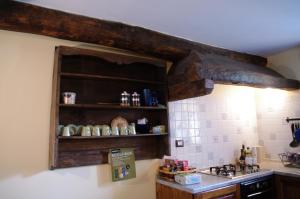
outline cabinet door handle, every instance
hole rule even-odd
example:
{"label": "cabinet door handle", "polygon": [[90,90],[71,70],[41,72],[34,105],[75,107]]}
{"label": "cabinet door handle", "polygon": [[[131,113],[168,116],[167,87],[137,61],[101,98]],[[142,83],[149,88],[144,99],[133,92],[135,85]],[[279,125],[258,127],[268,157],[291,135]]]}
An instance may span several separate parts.
{"label": "cabinet door handle", "polygon": [[247,198],[250,198],[254,196],[260,195],[267,192],[271,191],[271,189],[269,189],[267,190],[255,193],[248,195],[247,194]]}

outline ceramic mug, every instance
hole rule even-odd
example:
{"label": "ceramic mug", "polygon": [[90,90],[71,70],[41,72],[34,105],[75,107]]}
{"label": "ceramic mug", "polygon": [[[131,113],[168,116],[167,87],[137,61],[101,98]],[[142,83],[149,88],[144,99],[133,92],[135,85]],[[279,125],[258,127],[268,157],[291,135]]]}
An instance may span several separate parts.
{"label": "ceramic mug", "polygon": [[110,136],[111,134],[111,130],[109,126],[107,125],[103,125],[102,128],[102,136]]}
{"label": "ceramic mug", "polygon": [[71,136],[71,134],[70,127],[67,126],[63,128],[62,136],[69,137],[67,136]]}
{"label": "ceramic mug", "polygon": [[91,126],[83,126],[81,130],[81,136],[91,136]]}
{"label": "ceramic mug", "polygon": [[71,136],[75,135],[76,131],[76,126],[74,124],[70,124],[68,125],[64,127],[63,126],[62,132],[62,136],[68,136],[66,137]]}
{"label": "ceramic mug", "polygon": [[62,93],[63,99],[63,103],[66,104],[75,104],[76,97],[76,93],[72,92],[64,92]]}
{"label": "ceramic mug", "polygon": [[128,128],[126,126],[122,126],[120,129],[120,135],[124,136],[127,135],[128,135]]}
{"label": "ceramic mug", "polygon": [[131,135],[136,135],[136,132],[135,125],[136,124],[132,123],[128,126],[128,134]]}
{"label": "ceramic mug", "polygon": [[111,135],[115,136],[119,136],[119,130],[117,126],[113,127],[111,129]]}
{"label": "ceramic mug", "polygon": [[63,128],[62,136],[68,136],[66,137],[70,136],[73,136],[75,134],[76,130],[76,126],[71,124],[69,125],[68,125],[64,127]]}
{"label": "ceramic mug", "polygon": [[165,133],[166,129],[165,125],[160,125],[153,127],[152,130],[154,134],[156,134]]}
{"label": "ceramic mug", "polygon": [[74,124],[75,130],[75,131],[73,135],[76,136],[80,136],[81,134],[81,132],[83,125],[79,125],[75,126]]}
{"label": "ceramic mug", "polygon": [[96,126],[92,127],[92,136],[101,136],[101,127],[99,126]]}

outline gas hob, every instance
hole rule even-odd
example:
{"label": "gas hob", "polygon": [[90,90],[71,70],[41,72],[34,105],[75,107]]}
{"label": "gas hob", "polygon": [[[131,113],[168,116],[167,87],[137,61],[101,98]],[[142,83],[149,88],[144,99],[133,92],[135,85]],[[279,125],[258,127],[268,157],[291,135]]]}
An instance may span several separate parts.
{"label": "gas hob", "polygon": [[209,168],[204,170],[200,170],[199,172],[204,174],[217,176],[233,179],[241,177],[255,173],[263,172],[265,170],[261,170],[259,166],[260,165],[249,165],[239,166],[232,164],[228,164],[226,165],[211,167]]}

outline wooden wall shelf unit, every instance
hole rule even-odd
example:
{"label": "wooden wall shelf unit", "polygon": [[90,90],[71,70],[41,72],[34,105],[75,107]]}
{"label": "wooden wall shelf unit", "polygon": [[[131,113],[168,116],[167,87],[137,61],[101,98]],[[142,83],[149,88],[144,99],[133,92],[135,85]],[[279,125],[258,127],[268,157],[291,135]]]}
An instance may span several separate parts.
{"label": "wooden wall shelf unit", "polygon": [[[63,137],[57,130],[59,125],[66,125],[70,124],[81,125],[94,125],[111,124],[111,120],[118,116],[126,118],[128,122],[135,122],[139,119],[146,117],[149,121],[150,127],[158,125],[165,125],[168,133],[168,111],[167,104],[168,100],[167,85],[167,69],[165,64],[151,59],[109,52],[101,52],[92,50],[76,48],[72,47],[60,46],[55,48],[55,61],[53,77],[53,87],[51,117],[50,140],[50,169],[102,164],[108,163],[108,151],[112,148],[134,148],[136,160],[160,158],[170,153],[169,144],[169,134],[153,134],[149,133],[145,134],[141,134],[137,131],[137,135],[119,136],[83,137],[79,136]],[[146,88],[156,91],[160,106],[151,107],[145,106],[136,107],[132,106],[125,107],[119,105],[120,96],[121,92],[126,91],[130,93],[137,92],[142,95],[142,90]],[[61,94],[68,91],[77,93],[76,104],[71,105],[63,104]]]}

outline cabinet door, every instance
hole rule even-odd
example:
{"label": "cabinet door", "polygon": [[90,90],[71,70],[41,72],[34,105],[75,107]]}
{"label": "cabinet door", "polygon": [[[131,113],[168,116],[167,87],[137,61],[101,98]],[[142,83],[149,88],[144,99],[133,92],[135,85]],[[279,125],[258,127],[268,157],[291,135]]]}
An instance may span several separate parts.
{"label": "cabinet door", "polygon": [[277,199],[299,199],[300,197],[300,178],[293,177],[281,176],[277,175],[275,178],[276,182],[276,185]]}
{"label": "cabinet door", "polygon": [[231,186],[230,186],[213,190],[205,192],[195,195],[194,199],[240,199],[240,192],[239,185],[233,185]]}
{"label": "cabinet door", "polygon": [[178,190],[180,189],[171,188],[167,186],[157,183],[156,186],[156,199],[193,199],[193,195],[190,193],[184,191]]}

